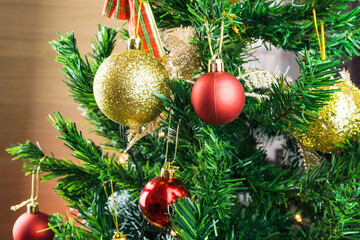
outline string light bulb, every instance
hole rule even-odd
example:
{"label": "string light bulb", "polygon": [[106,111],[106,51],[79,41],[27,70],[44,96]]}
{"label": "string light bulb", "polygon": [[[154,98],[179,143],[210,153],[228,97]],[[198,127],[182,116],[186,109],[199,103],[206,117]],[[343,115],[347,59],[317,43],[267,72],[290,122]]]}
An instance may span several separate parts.
{"label": "string light bulb", "polygon": [[309,233],[304,223],[301,215],[300,214],[296,214],[295,216],[295,220],[296,220],[298,224],[306,235],[308,237],[309,237]]}
{"label": "string light bulb", "polygon": [[170,231],[171,236],[176,237],[177,236],[177,232],[173,230]]}
{"label": "string light bulb", "polygon": [[158,132],[159,139],[160,138],[166,137],[165,136],[165,132],[163,131],[162,131]]}
{"label": "string light bulb", "polygon": [[295,220],[299,223],[303,222],[302,221],[302,216],[300,214],[296,214],[295,216]]}
{"label": "string light bulb", "polygon": [[127,153],[122,153],[119,157],[119,164],[123,165],[124,164],[128,161],[129,157],[129,154]]}

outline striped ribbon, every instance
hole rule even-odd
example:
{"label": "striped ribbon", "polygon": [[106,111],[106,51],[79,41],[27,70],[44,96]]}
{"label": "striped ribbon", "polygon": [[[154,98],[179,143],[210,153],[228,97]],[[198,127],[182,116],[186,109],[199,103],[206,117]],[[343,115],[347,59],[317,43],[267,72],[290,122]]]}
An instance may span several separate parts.
{"label": "striped ribbon", "polygon": [[[148,2],[143,0],[105,0],[105,2],[103,10],[102,15],[113,19],[123,20],[127,20],[128,24],[129,33],[130,37],[135,37],[136,33],[143,41],[143,50],[152,54],[161,61],[165,62],[165,54],[160,37],[152,11],[150,6]],[[136,30],[138,16],[140,13],[139,26]],[[140,12],[139,9],[139,5],[142,5]]]}

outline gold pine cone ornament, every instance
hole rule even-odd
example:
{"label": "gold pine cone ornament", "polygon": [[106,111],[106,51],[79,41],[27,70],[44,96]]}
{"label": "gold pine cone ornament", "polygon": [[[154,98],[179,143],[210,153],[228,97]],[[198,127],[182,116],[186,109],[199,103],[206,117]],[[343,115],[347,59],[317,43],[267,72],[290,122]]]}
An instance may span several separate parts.
{"label": "gold pine cone ornament", "polygon": [[195,70],[200,68],[199,58],[199,54],[197,52],[198,47],[190,42],[196,38],[195,31],[192,27],[177,27],[179,28],[174,28],[165,33],[164,44],[170,52],[167,58],[166,67],[172,79],[173,78],[184,78],[188,80],[191,80]]}
{"label": "gold pine cone ornament", "polygon": [[119,124],[131,127],[139,127],[157,118],[164,109],[163,102],[152,94],[155,92],[167,96],[170,94],[170,90],[166,82],[166,78],[168,78],[168,74],[165,68],[159,60],[152,55],[141,50],[131,49],[112,54],[104,61],[99,68],[96,74],[93,87],[94,95],[96,102],[101,111],[110,119]]}
{"label": "gold pine cone ornament", "polygon": [[332,88],[337,88],[341,90],[333,94],[330,101],[319,112],[319,114],[315,122],[312,122],[307,131],[300,131],[295,134],[298,140],[307,148],[327,153],[336,152],[342,150],[339,146],[345,143],[347,139],[352,140],[355,138],[360,130],[360,90],[351,82],[349,73],[345,70],[341,72],[342,78],[342,82],[335,84]]}

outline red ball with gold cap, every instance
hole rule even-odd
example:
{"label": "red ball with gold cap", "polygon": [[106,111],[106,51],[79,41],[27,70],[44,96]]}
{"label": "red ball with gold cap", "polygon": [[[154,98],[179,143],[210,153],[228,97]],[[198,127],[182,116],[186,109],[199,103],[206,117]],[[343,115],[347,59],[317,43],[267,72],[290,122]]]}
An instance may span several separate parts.
{"label": "red ball with gold cap", "polygon": [[189,197],[190,195],[188,190],[184,183],[175,177],[177,167],[173,166],[167,161],[162,169],[161,176],[153,179],[146,184],[141,193],[139,201],[141,211],[146,220],[152,224],[159,227],[165,228],[170,226],[170,220],[168,215],[168,211],[171,204],[175,202],[177,198]]}
{"label": "red ball with gold cap", "polygon": [[209,72],[205,74],[198,79],[193,87],[191,95],[191,103],[197,116],[205,122],[214,125],[225,125],[235,120],[241,113],[245,103],[245,93],[242,85],[238,79],[230,73],[224,72],[224,65],[222,59],[211,59],[209,62]]}
{"label": "red ball with gold cap", "polygon": [[43,212],[40,212],[39,209],[38,204],[33,202],[27,205],[28,211],[20,216],[16,221],[13,227],[13,232],[12,230],[14,240],[52,240],[55,234],[49,227],[48,222],[49,224],[49,215]]}

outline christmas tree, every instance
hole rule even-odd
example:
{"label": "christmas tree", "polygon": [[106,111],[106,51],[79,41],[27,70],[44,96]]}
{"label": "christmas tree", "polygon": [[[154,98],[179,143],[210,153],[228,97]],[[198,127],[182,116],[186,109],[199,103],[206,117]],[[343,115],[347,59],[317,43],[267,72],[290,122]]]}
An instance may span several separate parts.
{"label": "christmas tree", "polygon": [[[45,154],[38,145],[29,141],[6,149],[15,159],[23,159],[26,172],[35,175],[43,173],[42,180],[57,178],[56,192],[61,195],[76,212],[75,216],[50,215],[48,234],[43,239],[72,239],[360,239],[360,149],[358,133],[360,129],[360,91],[352,84],[348,73],[341,69],[344,62],[360,55],[359,4],[349,11],[350,0],[277,1],[273,0],[238,1],[208,0],[185,0],[131,1],[107,0],[103,11],[105,16],[128,21],[128,25],[120,30],[99,26],[99,31],[92,44],[93,52],[84,57],[79,54],[74,33],[66,33],[50,43],[59,56],[56,60],[64,65],[62,69],[70,94],[92,126],[91,131],[107,140],[99,145],[82,136],[75,123],[56,112],[48,118],[79,163]],[[268,48],[279,48],[296,53],[300,77],[293,80],[286,76],[244,66],[255,59],[251,56],[257,49],[251,47],[258,39]],[[277,137],[285,139],[283,159],[277,164],[269,163],[262,143]],[[129,39],[129,49],[118,53],[112,52],[118,38]],[[33,197],[30,202],[30,215],[38,213]],[[39,239],[35,235],[23,235],[13,239]]]}

